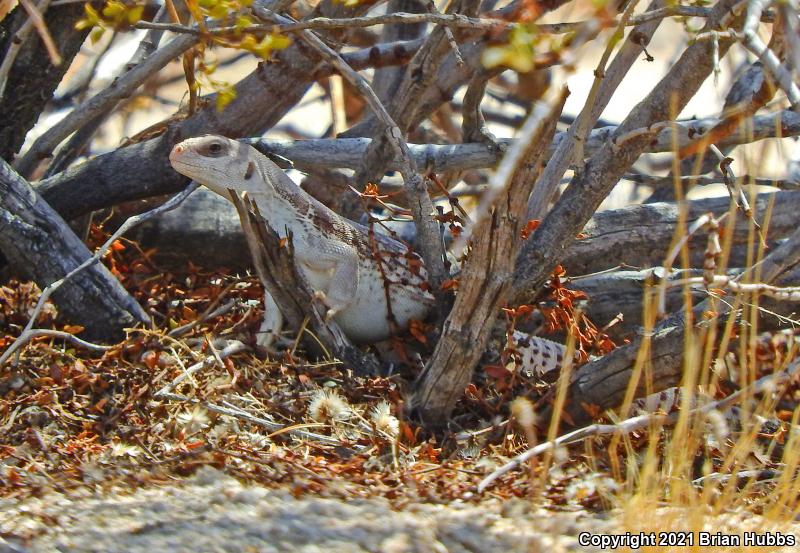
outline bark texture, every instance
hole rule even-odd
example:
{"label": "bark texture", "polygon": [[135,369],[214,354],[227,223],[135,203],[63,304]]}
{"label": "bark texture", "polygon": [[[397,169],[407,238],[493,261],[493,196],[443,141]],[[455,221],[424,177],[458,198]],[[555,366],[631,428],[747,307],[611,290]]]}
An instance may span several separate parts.
{"label": "bark texture", "polygon": [[[83,2],[49,7],[45,17],[45,22],[63,59],[59,66],[53,66],[41,40],[35,31],[31,34],[18,54],[9,76],[5,92],[0,103],[0,146],[0,157],[8,161],[19,151],[28,132],[33,126],[45,108],[91,29],[76,31],[73,25],[84,16]],[[0,60],[5,56],[14,34],[27,18],[27,12],[19,5],[0,25]]]}
{"label": "bark texture", "polygon": [[[0,160],[0,248],[13,267],[32,279],[42,288],[60,279],[92,256],[89,250],[58,215],[32,189],[29,184],[12,170],[4,161]],[[124,338],[124,329],[149,320],[147,315],[104,265],[97,263],[74,275],[52,295],[61,314],[70,321],[85,327],[82,337],[92,340],[112,341]]]}

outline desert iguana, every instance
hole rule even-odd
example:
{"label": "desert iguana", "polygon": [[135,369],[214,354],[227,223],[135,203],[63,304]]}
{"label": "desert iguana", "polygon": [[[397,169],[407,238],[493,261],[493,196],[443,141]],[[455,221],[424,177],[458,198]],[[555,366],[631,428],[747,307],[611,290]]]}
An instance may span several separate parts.
{"label": "desert iguana", "polygon": [[[169,157],[173,168],[227,199],[245,193],[256,203],[260,212],[276,232],[292,232],[296,262],[312,289],[328,308],[327,315],[335,320],[345,334],[355,343],[372,343],[391,337],[393,327],[389,319],[394,318],[397,330],[405,330],[411,320],[423,320],[434,304],[434,297],[427,291],[426,273],[420,257],[399,241],[342,217],[306,193],[274,163],[250,145],[223,137],[210,135],[185,140],[174,147]],[[561,368],[566,348],[561,344],[514,330],[515,364],[525,373],[538,377]],[[283,318],[272,296],[265,289],[265,318],[259,333],[258,344],[268,347],[283,327]],[[635,405],[647,411],[677,405],[677,389],[671,389],[639,399]]]}
{"label": "desert iguana", "polygon": [[[433,305],[435,298],[427,291],[426,273],[420,257],[406,246],[390,237],[342,217],[306,193],[276,165],[249,144],[211,135],[186,140],[175,146],[170,155],[170,161],[174,169],[227,199],[245,193],[255,202],[261,214],[278,234],[292,232],[296,262],[312,289],[328,308],[327,316],[333,318],[347,336],[355,343],[375,342],[391,337],[394,319],[397,329],[405,330],[411,320],[423,320]],[[541,374],[560,368],[565,346],[548,340],[517,332],[514,336],[522,363],[530,373]],[[265,319],[259,334],[259,345],[269,345],[282,327],[283,319],[270,294],[265,291]]]}

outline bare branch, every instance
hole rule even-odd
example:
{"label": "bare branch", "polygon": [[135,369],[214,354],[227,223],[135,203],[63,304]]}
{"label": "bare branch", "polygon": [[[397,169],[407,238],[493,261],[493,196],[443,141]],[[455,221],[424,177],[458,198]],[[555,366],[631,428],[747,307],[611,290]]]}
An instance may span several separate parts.
{"label": "bare branch", "polygon": [[[264,153],[273,153],[292,160],[298,169],[331,168],[342,168],[357,169],[362,162],[371,140],[366,138],[315,139],[294,141],[253,138],[248,142]],[[493,167],[500,159],[501,153],[482,143],[467,143],[450,145],[430,144],[409,144],[409,149],[417,164],[423,171],[439,173]],[[791,110],[785,110],[772,114],[760,115],[746,120],[747,128],[738,133],[731,133],[716,144],[720,146],[734,146],[771,138],[783,138],[800,136],[800,115]],[[673,139],[673,130],[669,124],[657,124],[662,129],[642,147],[642,153],[671,152],[676,143],[680,148],[715,127],[721,121],[715,117],[674,123],[678,135]],[[584,154],[590,156],[598,154],[618,131],[619,127],[611,126],[592,130],[584,146]],[[556,150],[567,137],[567,132],[559,132],[554,138],[548,157]],[[514,143],[514,139],[502,138],[497,141],[502,147],[511,148]],[[397,164],[390,162],[389,169],[398,169]]]}
{"label": "bare branch", "polygon": [[57,146],[72,133],[91,121],[100,114],[111,108],[118,101],[127,97],[147,79],[160,70],[175,58],[196,44],[197,37],[190,35],[181,35],[176,37],[169,43],[151,55],[146,61],[127,72],[116,81],[115,85],[100,92],[76,108],[35,141],[27,152],[15,163],[15,167],[21,174],[28,175],[40,161],[50,155]]}
{"label": "bare branch", "polygon": [[780,87],[786,94],[793,108],[797,109],[800,102],[800,89],[794,81],[790,70],[783,66],[775,53],[762,41],[757,32],[757,28],[764,10],[770,2],[763,0],[748,0],[745,22],[741,33],[734,33],[744,47],[756,56],[764,65],[765,69],[769,71]]}
{"label": "bare branch", "polygon": [[43,8],[33,4],[30,0],[20,0],[20,3],[27,13],[31,22],[36,29],[39,36],[44,44],[50,58],[51,63],[56,66],[62,64],[62,58],[54,41],[45,23],[42,15],[48,5],[45,2]]}
{"label": "bare branch", "polygon": [[[17,30],[5,55],[0,66],[0,98],[3,97],[7,84],[9,73],[16,60],[19,53],[28,37],[35,28],[34,18],[29,16],[28,20]],[[51,0],[41,0],[36,7],[40,13],[46,11]],[[30,6],[29,2],[26,2],[26,6]]]}
{"label": "bare branch", "polygon": [[[637,2],[631,2],[621,18],[616,31],[609,41],[595,71],[595,78],[583,109],[560,142],[549,160],[544,172],[529,200],[527,217],[531,219],[541,219],[546,213],[555,191],[570,162],[582,166],[586,143],[590,132],[621,82],[652,37],[660,23],[659,19],[633,29],[607,71],[606,64],[617,42],[621,39],[624,26],[628,21]],[[664,2],[660,0],[654,0],[648,8],[659,9]]]}
{"label": "bare branch", "polygon": [[[627,142],[625,147],[616,152],[613,143],[608,143],[589,159],[583,171],[575,177],[565,192],[529,240],[524,244],[520,257],[521,276],[515,285],[514,301],[523,302],[536,295],[569,246],[603,200],[622,176],[646,149],[653,137],[643,136]],[[696,93],[702,83],[713,69],[708,43],[697,43],[689,47],[647,97],[634,108],[613,136],[620,136],[639,128],[648,128],[680,111]],[[729,10],[736,4],[735,0],[721,0],[714,8],[714,14],[707,22],[707,27],[714,28],[732,17]],[[731,42],[721,41],[720,50],[724,55]]]}

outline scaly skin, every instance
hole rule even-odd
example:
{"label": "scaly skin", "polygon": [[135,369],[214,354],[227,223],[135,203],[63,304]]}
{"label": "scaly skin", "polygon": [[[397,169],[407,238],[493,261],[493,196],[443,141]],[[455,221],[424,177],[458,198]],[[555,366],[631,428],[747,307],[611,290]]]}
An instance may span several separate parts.
{"label": "scaly skin", "polygon": [[[386,297],[388,289],[392,315],[400,330],[404,330],[412,319],[423,320],[433,303],[433,298],[426,290],[426,274],[419,257],[404,245],[380,233],[370,233],[366,227],[343,218],[300,189],[278,166],[249,145],[218,136],[207,136],[186,140],[175,146],[169,158],[174,169],[228,199],[234,194],[247,193],[273,229],[281,235],[292,232],[297,263],[313,290],[321,297],[328,308],[328,316],[333,317],[345,334],[356,343],[376,342],[388,338],[391,334]],[[273,313],[269,326],[276,333],[281,322]],[[268,333],[259,340],[263,344],[272,340],[272,333]],[[272,298],[267,298],[267,304],[274,305]]]}

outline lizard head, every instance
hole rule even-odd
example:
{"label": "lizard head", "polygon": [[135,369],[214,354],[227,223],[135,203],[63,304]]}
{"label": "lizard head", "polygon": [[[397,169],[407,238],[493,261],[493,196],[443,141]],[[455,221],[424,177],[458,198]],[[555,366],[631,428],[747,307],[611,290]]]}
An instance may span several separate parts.
{"label": "lizard head", "polygon": [[187,139],[174,146],[169,157],[172,167],[178,172],[206,186],[215,192],[227,198],[231,189],[237,192],[245,192],[253,187],[251,180],[256,169],[254,164],[249,145],[223,137],[214,135]]}

